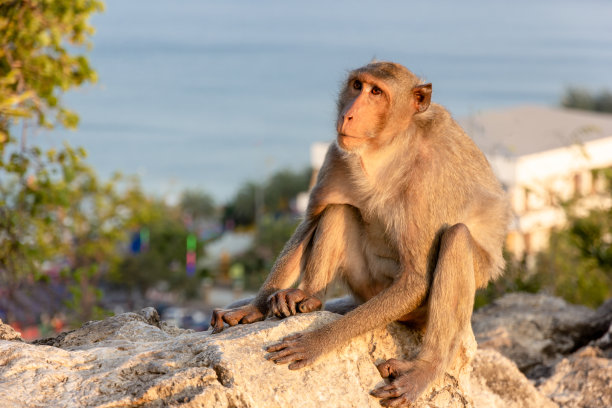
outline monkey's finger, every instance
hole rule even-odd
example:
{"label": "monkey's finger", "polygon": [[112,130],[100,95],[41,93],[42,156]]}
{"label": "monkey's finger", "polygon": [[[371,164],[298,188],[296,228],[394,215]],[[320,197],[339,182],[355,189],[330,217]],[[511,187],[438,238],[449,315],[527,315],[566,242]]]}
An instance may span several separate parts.
{"label": "monkey's finger", "polygon": [[218,333],[222,331],[224,327],[224,323],[222,318],[223,312],[219,310],[213,310],[213,315],[211,319],[211,325],[213,328],[212,334],[214,334]]}
{"label": "monkey's finger", "polygon": [[391,384],[389,385],[383,386],[376,389],[370,392],[371,395],[378,398],[394,398],[399,397],[402,393],[395,385]]}
{"label": "monkey's finger", "polygon": [[275,352],[286,348],[290,345],[286,344],[283,340],[283,342],[268,346],[264,349],[268,352]]}
{"label": "monkey's finger", "polygon": [[260,313],[253,311],[243,317],[240,321],[241,324],[247,324],[263,320],[264,316]]}
{"label": "monkey's finger", "polygon": [[218,325],[213,326],[213,332],[212,330],[211,334],[216,334],[222,331],[223,331],[224,327],[225,326],[221,325],[216,324]]}
{"label": "monkey's finger", "polygon": [[297,370],[307,366],[311,364],[312,363],[310,359],[302,359],[289,364],[288,368],[291,370]]}
{"label": "monkey's finger", "polygon": [[392,358],[376,366],[380,374],[384,378],[393,378],[399,375],[400,373],[405,372],[411,368],[412,364],[408,361],[404,361]]}
{"label": "monkey's finger", "polygon": [[293,297],[288,296],[287,299],[289,310],[292,316],[295,315],[296,315],[296,304],[294,299],[293,298]]}
{"label": "monkey's finger", "polygon": [[277,299],[275,295],[273,295],[268,299],[269,305],[269,314],[273,315],[274,316],[278,316],[279,312],[278,310]]}
{"label": "monkey's finger", "polygon": [[268,359],[277,364],[285,364],[304,359],[305,355],[303,353],[295,352],[292,350],[286,350],[276,353]]}
{"label": "monkey's finger", "polygon": [[393,398],[380,401],[380,404],[385,407],[400,407],[408,405],[412,401],[408,398],[404,396],[400,396],[399,398]]}
{"label": "monkey's finger", "polygon": [[244,316],[245,315],[245,311],[241,310],[238,310],[234,311],[228,312],[223,315],[223,319],[228,325],[233,326],[237,325]]}
{"label": "monkey's finger", "polygon": [[282,315],[278,317],[284,318],[285,317],[291,316],[290,310],[289,309],[287,305],[287,299],[284,295],[283,298],[279,299],[279,307],[281,314]]}
{"label": "monkey's finger", "polygon": [[317,299],[313,297],[310,297],[300,302],[299,307],[300,312],[304,313],[308,313],[317,310],[321,307],[322,303]]}
{"label": "monkey's finger", "polygon": [[381,377],[386,378],[390,376],[391,374],[389,365],[385,362],[378,365],[377,368],[381,376]]}

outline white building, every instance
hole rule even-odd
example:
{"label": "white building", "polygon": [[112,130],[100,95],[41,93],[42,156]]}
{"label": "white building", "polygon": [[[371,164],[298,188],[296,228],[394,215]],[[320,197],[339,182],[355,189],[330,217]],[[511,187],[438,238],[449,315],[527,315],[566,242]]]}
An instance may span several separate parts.
{"label": "white building", "polygon": [[[459,120],[460,124],[485,153],[494,171],[509,194],[515,216],[507,241],[507,249],[519,257],[537,252],[547,246],[551,228],[562,225],[565,221],[565,215],[557,203],[575,196],[582,196],[581,203],[584,208],[612,205],[604,193],[604,180],[593,170],[612,167],[612,115],[575,110],[537,106],[521,106],[514,108],[479,113]],[[329,143],[315,143],[311,148],[311,161],[315,177],[322,164]],[[304,211],[307,203],[307,193],[297,199]]]}
{"label": "white building", "polygon": [[593,170],[612,167],[612,115],[576,110],[536,106],[520,106],[515,108],[484,112],[459,120],[460,124],[485,153],[494,171],[509,193],[515,217],[507,241],[507,249],[517,256],[529,255],[547,247],[550,231],[553,227],[560,226],[565,222],[565,215],[558,203],[573,197],[581,197],[580,204],[584,209],[612,205],[604,193],[605,184],[602,176]]}

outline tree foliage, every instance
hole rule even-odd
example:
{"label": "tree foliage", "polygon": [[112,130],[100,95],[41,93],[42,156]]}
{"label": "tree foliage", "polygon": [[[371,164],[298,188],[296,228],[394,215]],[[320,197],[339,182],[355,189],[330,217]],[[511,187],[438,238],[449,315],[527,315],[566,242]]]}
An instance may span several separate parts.
{"label": "tree foliage", "polygon": [[[144,215],[138,225],[132,232],[137,234],[139,229],[146,228],[148,233],[149,239],[146,245],[133,253],[125,255],[118,267],[117,272],[112,277],[113,281],[126,285],[139,291],[144,295],[147,289],[154,287],[161,282],[167,283],[172,290],[184,290],[193,285],[193,281],[186,273],[186,241],[190,232],[186,227],[182,219],[183,214],[179,208],[169,207],[159,200],[151,200],[146,204],[140,207],[139,212]],[[202,253],[202,242],[197,243],[196,253]]]}
{"label": "tree foliage", "polygon": [[286,216],[275,218],[269,215],[263,217],[256,230],[254,240],[253,247],[248,251],[235,259],[235,261],[241,263],[247,271],[245,284],[248,289],[256,291],[262,284],[272,267],[276,258],[295,230],[299,222],[296,218],[290,216]]}
{"label": "tree foliage", "polygon": [[[539,255],[537,272],[543,288],[574,303],[583,304],[594,307],[598,306],[612,295],[612,208],[595,208],[584,214],[576,201],[572,200],[566,204],[566,211],[568,222],[567,227],[553,231],[551,235],[549,249]],[[600,172],[605,175],[608,185],[608,199],[612,198],[612,169],[607,169]]]}
{"label": "tree foliage", "polygon": [[27,137],[30,131],[40,127],[51,128],[58,124],[68,128],[75,128],[79,117],[61,104],[61,94],[67,90],[96,80],[96,75],[85,57],[77,52],[88,47],[93,30],[88,21],[90,15],[103,9],[102,2],[95,0],[5,0],[0,3],[0,181],[0,280],[10,299],[15,287],[25,280],[48,278],[46,271],[60,268],[74,296],[71,301],[78,312],[77,320],[94,317],[97,313],[96,304],[100,295],[94,285],[100,274],[115,267],[118,260],[117,243],[123,236],[123,231],[134,219],[132,199],[140,200],[138,191],[128,186],[124,195],[117,194],[115,186],[119,178],[100,183],[95,173],[84,161],[85,151],[66,145],[44,151],[28,144]]}
{"label": "tree foliage", "polygon": [[216,215],[216,207],[215,202],[212,196],[204,191],[196,190],[186,190],[181,194],[180,206],[184,213],[187,214],[194,219],[202,219],[211,218]]}
{"label": "tree foliage", "polygon": [[5,141],[9,139],[9,126],[22,118],[32,118],[38,126],[52,127],[55,121],[69,128],[74,128],[78,123],[78,115],[61,105],[61,94],[71,88],[96,80],[96,73],[90,66],[88,60],[82,55],[68,52],[84,46],[91,46],[90,38],[94,31],[88,20],[91,14],[103,10],[103,2],[96,0],[5,0],[0,3],[0,97],[0,130]]}
{"label": "tree foliage", "polygon": [[231,219],[238,225],[253,225],[259,215],[270,214],[277,216],[293,212],[292,203],[298,193],[308,191],[312,171],[309,167],[301,171],[296,172],[288,169],[280,170],[263,183],[247,182],[241,187],[234,197],[226,206],[223,218],[226,220]]}
{"label": "tree foliage", "polygon": [[[561,297],[570,302],[596,307],[612,296],[612,208],[601,207],[585,211],[581,204],[581,197],[575,197],[562,204],[567,220],[565,225],[552,231],[547,249],[537,254],[534,267],[528,269],[525,260],[517,260],[508,255],[505,273],[498,281],[490,283],[487,288],[477,293],[475,307],[479,307],[508,292],[524,291],[534,293],[540,291]],[[607,188],[603,191],[604,201],[612,201],[612,169],[595,170],[596,175],[600,174],[607,181]]]}
{"label": "tree foliage", "polygon": [[561,104],[563,107],[586,110],[592,111],[612,113],[612,92],[607,90],[603,90],[598,93],[593,93],[584,88],[574,87],[570,87],[565,92],[564,96],[562,97]]}

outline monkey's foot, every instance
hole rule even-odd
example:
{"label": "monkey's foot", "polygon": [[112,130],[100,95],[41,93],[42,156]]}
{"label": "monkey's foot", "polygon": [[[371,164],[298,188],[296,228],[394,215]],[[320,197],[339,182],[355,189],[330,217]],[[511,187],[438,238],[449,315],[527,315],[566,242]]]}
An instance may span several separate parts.
{"label": "monkey's foot", "polygon": [[277,317],[282,318],[294,315],[298,313],[306,313],[318,310],[322,307],[322,303],[318,298],[309,295],[301,289],[286,289],[284,290],[280,290],[273,294],[268,298],[268,302],[270,313]]}
{"label": "monkey's foot", "polygon": [[230,327],[238,324],[245,324],[252,323],[257,321],[264,320],[265,316],[257,307],[251,304],[232,309],[214,309],[212,315],[210,324],[213,328],[212,334],[220,332],[224,329],[224,323],[227,323]]}
{"label": "monkey's foot", "polygon": [[395,359],[391,359],[378,365],[377,367],[382,377],[390,379],[390,384],[382,386],[372,391],[371,395],[382,399],[380,402],[383,407],[401,407],[413,402],[422,394],[436,377],[436,369],[430,364],[422,361],[408,361]]}

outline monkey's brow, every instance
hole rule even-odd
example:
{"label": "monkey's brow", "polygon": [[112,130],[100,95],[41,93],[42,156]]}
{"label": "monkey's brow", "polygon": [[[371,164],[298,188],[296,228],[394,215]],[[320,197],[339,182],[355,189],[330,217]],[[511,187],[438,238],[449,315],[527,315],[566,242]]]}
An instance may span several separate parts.
{"label": "monkey's brow", "polygon": [[350,83],[356,80],[358,80],[362,82],[379,86],[381,85],[381,82],[384,82],[384,79],[370,73],[365,73],[357,72],[352,74],[351,74],[348,79],[347,83]]}

